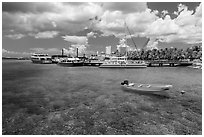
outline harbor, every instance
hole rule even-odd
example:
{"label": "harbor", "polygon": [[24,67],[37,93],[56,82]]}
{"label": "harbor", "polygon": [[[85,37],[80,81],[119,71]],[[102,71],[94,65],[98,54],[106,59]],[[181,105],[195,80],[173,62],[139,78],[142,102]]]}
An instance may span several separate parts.
{"label": "harbor", "polygon": [[[128,62],[133,66],[133,62],[140,62],[142,61],[147,65],[143,66],[152,67],[178,67],[195,66],[193,67],[200,66],[201,69],[202,67],[202,55],[201,50],[202,52],[202,47],[200,46],[193,46],[195,47],[191,47],[191,52],[188,52],[188,48],[185,52],[183,49],[179,49],[173,52],[171,47],[170,49],[164,49],[173,53],[167,56],[164,54],[166,53],[162,54],[162,57],[158,57],[160,56],[159,54],[154,57],[148,58],[149,54],[153,54],[156,50],[142,50],[148,53],[146,56],[147,58],[144,57],[144,55],[134,55],[137,57],[133,58],[132,55],[133,51],[127,51],[127,47],[123,48],[123,51],[120,50],[115,52],[111,53],[111,51],[106,51],[106,54],[98,55],[94,55],[94,60],[91,55],[90,57],[86,57],[85,54],[81,57],[78,56],[78,48],[77,50],[76,57],[70,57],[68,58],[68,55],[64,55],[64,53],[63,48],[61,55],[52,55],[52,57],[51,57],[46,54],[39,54],[38,55],[39,57],[37,62],[32,59],[36,59],[31,57],[31,61],[34,63],[48,64],[52,64],[52,63],[56,64],[64,59],[66,59],[70,60],[70,64],[74,61],[81,62],[77,64],[79,65],[72,65],[75,66],[91,66],[100,67],[103,63],[107,64],[109,62],[110,64],[110,61],[114,63],[114,60],[118,62],[115,63],[119,65],[117,66],[128,66]],[[42,58],[47,57],[48,62],[44,62],[45,59],[42,60],[44,61],[40,61],[40,57]],[[164,51],[165,50],[163,49],[157,50],[159,51]],[[174,56],[173,57],[175,58],[168,58],[170,57]],[[180,51],[184,51],[181,54]],[[118,55],[114,53],[118,52]],[[178,55],[177,51],[178,53],[179,51],[180,55]],[[127,67],[129,68],[133,68],[135,67]],[[35,57],[37,54],[34,54]],[[187,56],[184,55],[189,55]],[[103,58],[101,59],[98,58]],[[123,62],[125,61],[126,63]]]}

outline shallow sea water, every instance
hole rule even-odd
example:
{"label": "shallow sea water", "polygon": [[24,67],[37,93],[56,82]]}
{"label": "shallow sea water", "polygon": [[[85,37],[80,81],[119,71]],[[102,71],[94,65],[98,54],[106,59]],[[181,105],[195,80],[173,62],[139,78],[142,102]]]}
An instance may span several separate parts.
{"label": "shallow sea water", "polygon": [[[201,134],[202,124],[202,70],[185,67],[149,67],[145,69],[106,69],[95,67],[62,67],[55,64],[34,64],[29,61],[21,61],[3,60],[2,65],[2,102],[3,114],[3,134]],[[57,113],[62,112],[73,113],[78,114],[77,118],[75,115],[67,120],[65,115],[62,120],[69,123],[69,122],[75,119],[80,119],[78,116],[84,116],[84,115],[77,112],[84,109],[92,112],[98,112],[97,116],[93,113],[86,117],[91,117],[92,123],[87,130],[86,127],[88,122],[85,121],[85,125],[81,125],[81,129],[79,133],[76,126],[73,123],[71,131],[66,128],[61,132],[62,128],[52,132],[47,129],[43,131],[39,129],[26,129],[26,124],[23,125],[17,122],[17,126],[8,119],[12,119],[16,120],[21,113],[25,119],[21,123],[25,122],[26,118],[36,116],[42,115],[44,117],[37,119],[46,122],[49,128],[53,128],[51,124],[48,121],[56,116],[53,112]],[[136,83],[169,84],[173,85],[173,88],[168,91],[168,97],[160,97],[156,96],[140,95],[133,93],[125,92],[121,89],[120,84],[125,79]],[[114,124],[108,121],[107,116],[105,116],[105,112],[110,113],[111,118],[108,120],[113,122],[114,116],[120,115],[124,114],[126,118],[130,118],[130,112],[124,113],[120,112],[124,106],[128,106],[135,115],[131,114],[132,117],[137,117],[139,122],[140,116],[146,118],[141,121],[142,131],[133,127],[129,129],[125,128],[117,127],[120,123]],[[101,120],[106,121],[107,125],[103,132],[97,129],[97,123]],[[183,127],[178,124],[183,124],[189,121],[189,125],[186,126],[178,131],[176,126]],[[144,121],[149,124],[149,128],[145,129]],[[179,93],[183,90],[187,92],[183,96]],[[158,118],[162,116],[165,120],[163,122]],[[183,121],[176,123],[176,122],[183,117]],[[151,123],[154,118],[156,123],[156,124]],[[45,127],[45,125],[39,125],[38,127]],[[165,127],[162,131],[161,125]],[[116,109],[117,113],[114,111],[111,109]],[[137,125],[135,120],[133,125]],[[20,126],[22,130],[18,129]]]}

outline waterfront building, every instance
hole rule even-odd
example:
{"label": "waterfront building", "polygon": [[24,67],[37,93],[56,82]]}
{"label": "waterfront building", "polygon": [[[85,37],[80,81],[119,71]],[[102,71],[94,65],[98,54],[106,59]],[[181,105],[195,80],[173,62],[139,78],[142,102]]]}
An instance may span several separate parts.
{"label": "waterfront building", "polygon": [[111,46],[106,46],[106,55],[111,55]]}
{"label": "waterfront building", "polygon": [[124,38],[120,39],[119,44],[118,46],[117,44],[117,48],[118,52],[122,55],[124,55],[129,51],[130,47],[126,44],[126,40],[127,39]]}

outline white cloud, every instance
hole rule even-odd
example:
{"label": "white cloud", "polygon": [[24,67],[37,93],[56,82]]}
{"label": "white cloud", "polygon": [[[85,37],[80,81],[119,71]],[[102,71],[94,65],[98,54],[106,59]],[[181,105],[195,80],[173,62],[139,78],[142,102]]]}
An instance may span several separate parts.
{"label": "white cloud", "polygon": [[157,19],[151,23],[145,31],[145,34],[143,34],[152,38],[152,39],[155,38],[159,39],[159,41],[170,43],[171,42],[181,42],[191,44],[196,43],[200,43],[202,40],[202,23],[201,11],[202,5],[200,4],[196,9],[196,11],[193,15],[193,11],[188,10],[188,7],[184,5],[180,4],[179,3],[178,10],[178,11],[173,12],[178,15],[175,19],[171,19],[169,15],[166,15],[164,19],[160,18]]}
{"label": "white cloud", "polygon": [[163,18],[164,17],[165,17],[169,12],[166,10],[163,10],[161,13]]}
{"label": "white cloud", "polygon": [[152,11],[152,13],[150,9],[147,9],[143,12],[137,13],[133,13],[126,16],[126,20],[125,18],[127,24],[129,28],[132,32],[134,34],[139,34],[145,32],[145,31],[149,25],[151,25],[154,21],[158,19],[158,17],[156,16],[158,13],[158,11]]}
{"label": "white cloud", "polygon": [[146,36],[151,38],[153,42],[148,42],[153,44],[155,48],[158,43],[158,41],[154,41],[153,39],[158,39],[159,41],[166,42],[175,42],[175,41],[179,42],[190,43],[189,44],[201,42],[202,34],[202,11],[202,5],[200,4],[196,9],[195,15],[194,13],[193,15],[193,11],[188,10],[188,7],[184,5],[180,4],[178,7],[178,11],[174,12],[178,14],[177,18],[173,19],[168,15],[168,11],[164,10],[165,11],[162,11],[163,16],[162,17],[164,18],[160,18],[156,15],[158,15],[158,11],[152,11],[149,9],[144,10],[146,11],[124,14],[119,11],[105,11],[102,17],[102,21],[100,22],[96,25],[98,29],[103,30],[103,32],[107,35],[114,35],[120,37],[125,35],[124,33],[128,34],[127,30],[127,28],[125,33],[124,28],[124,20],[125,20],[132,34],[136,36]]}
{"label": "white cloud", "polygon": [[191,44],[194,43],[198,43],[202,41],[202,16],[200,16],[201,14],[202,4],[199,5],[196,9],[195,13],[193,15],[193,11],[188,10],[188,8],[184,5],[180,4],[178,8],[178,11],[180,11],[180,13],[176,19],[175,17],[175,22],[178,26],[179,24],[179,29],[177,33],[177,35],[171,36],[172,39],[178,41],[187,43]]}
{"label": "white cloud", "polygon": [[[59,32],[63,34],[68,34],[78,32],[86,28],[92,27],[92,29],[99,30],[103,32],[102,36],[115,35],[116,37],[120,37],[128,34],[127,30],[124,25],[125,20],[130,30],[132,35],[137,36],[145,36],[165,42],[170,42],[175,41],[189,43],[194,43],[201,42],[202,36],[202,3],[196,8],[195,13],[187,8],[189,7],[179,3],[177,11],[172,12],[178,17],[171,19],[167,10],[165,10],[160,13],[156,10],[152,11],[152,10],[148,8],[146,3],[131,2],[117,3],[112,2],[110,3],[97,3],[85,2],[83,3],[48,3],[48,8],[43,8],[45,3],[38,3],[33,5],[27,6],[31,8],[26,8],[24,3],[23,7],[17,9],[23,11],[19,12],[14,12],[15,10],[13,7],[12,12],[8,10],[3,10],[2,15],[2,26],[3,32],[9,32],[11,29],[12,31],[18,33],[13,35],[4,35],[4,36],[15,39],[19,39],[25,37],[26,34],[29,34],[37,38],[52,38],[58,35]],[[92,31],[85,36],[71,36],[67,35],[61,37],[66,41],[81,45],[88,45],[88,37],[94,37],[95,35]],[[157,15],[163,14],[162,19]]]}
{"label": "white cloud", "polygon": [[196,8],[195,15],[197,17],[201,17],[202,19],[202,3],[200,3],[200,5]]}
{"label": "white cloud", "polygon": [[147,42],[147,47],[146,45],[147,49],[153,50],[151,49],[158,49],[158,42],[161,40],[156,38],[156,37],[151,37],[148,43]]}
{"label": "white cloud", "polygon": [[193,14],[193,11],[190,11],[186,8],[184,8],[180,13],[176,19],[175,18],[176,24],[177,24],[181,26],[190,25],[190,24],[194,24],[196,20],[195,21],[195,16],[191,14]]}
{"label": "white cloud", "polygon": [[25,52],[20,52],[12,51],[4,49],[2,49],[2,55],[5,56],[3,55],[10,56],[23,56],[21,55],[25,56],[29,56],[33,53]]}
{"label": "white cloud", "polygon": [[90,32],[88,34],[87,32],[87,37],[90,38],[91,37],[96,38],[96,34],[98,33]]}
{"label": "white cloud", "polygon": [[59,32],[55,31],[47,31],[43,32],[40,32],[36,34],[31,33],[28,35],[33,36],[37,39],[48,39],[53,38],[57,36]]}
{"label": "white cloud", "polygon": [[17,39],[20,39],[26,36],[23,34],[8,34],[10,35],[6,35],[4,36],[15,40]]}
{"label": "white cloud", "polygon": [[5,49],[2,49],[2,53],[9,53],[11,52]]}
{"label": "white cloud", "polygon": [[87,45],[88,44],[88,40],[87,37],[83,36],[70,36],[66,35],[61,37],[66,41],[74,43],[83,45]]}
{"label": "white cloud", "polygon": [[[89,19],[101,14],[102,14],[102,9],[99,4],[89,3],[72,4],[68,3],[38,3],[34,4],[35,9],[31,8],[29,12],[29,9],[24,10],[24,12],[17,12],[3,11],[2,16],[2,20],[3,29],[14,29],[21,32],[26,32],[33,33],[47,31],[51,31],[54,29],[58,31],[71,32],[75,32],[79,31],[90,24]],[[47,7],[44,5],[46,4],[50,5],[51,9],[49,9],[45,8],[44,12],[42,7]],[[26,5],[32,7],[29,3],[22,5],[21,9],[25,8]],[[41,8],[42,12],[36,11],[38,9]],[[12,8],[15,8],[14,4]]]}
{"label": "white cloud", "polygon": [[167,35],[176,34],[178,32],[179,28],[179,27],[174,21],[173,19],[172,21],[169,15],[166,15],[166,17],[164,19],[160,18],[148,25],[148,26],[145,31],[146,35],[149,36],[158,36]]}
{"label": "white cloud", "polygon": [[105,36],[110,35],[115,35],[116,37],[120,37],[129,34],[125,25],[124,23],[125,21],[127,25],[132,34],[137,35],[135,36],[143,34],[147,27],[159,17],[155,16],[158,14],[158,11],[151,11],[150,9],[146,9],[145,11],[140,12],[136,12],[125,14],[120,11],[105,11],[103,15],[104,16],[101,16],[102,21],[98,22],[96,25],[96,29],[102,30],[103,31]]}
{"label": "white cloud", "polygon": [[56,48],[50,48],[46,49],[42,48],[31,48],[29,49],[33,52],[31,53],[40,53],[51,54],[49,55],[54,54],[60,54],[61,52],[61,50]]}
{"label": "white cloud", "polygon": [[64,48],[64,53],[67,54],[74,56],[76,56],[77,52],[77,48],[78,50],[79,56],[81,53],[81,55],[86,53],[86,47],[87,46],[78,44],[74,44],[72,45],[68,48],[69,49]]}
{"label": "white cloud", "polygon": [[95,27],[97,28],[95,29],[102,30],[105,36],[106,35],[117,35],[119,33],[124,33],[124,21],[125,17],[123,13],[122,15],[122,12],[118,11],[114,11],[110,12],[111,11],[105,11],[103,15],[101,17],[102,21],[98,22]]}
{"label": "white cloud", "polygon": [[31,51],[36,52],[40,52],[46,50],[43,48],[30,48]]}

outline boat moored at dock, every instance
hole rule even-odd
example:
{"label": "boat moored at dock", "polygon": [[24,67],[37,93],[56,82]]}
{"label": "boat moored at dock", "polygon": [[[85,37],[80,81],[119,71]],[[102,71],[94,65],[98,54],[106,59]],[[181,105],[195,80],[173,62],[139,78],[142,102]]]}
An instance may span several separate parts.
{"label": "boat moored at dock", "polygon": [[191,59],[183,59],[179,60],[178,66],[191,66],[193,63],[194,62],[189,60]]}
{"label": "boat moored at dock", "polygon": [[52,60],[50,56],[47,55],[49,54],[35,53],[31,56],[31,60],[33,63],[44,64],[51,64],[52,62]]}
{"label": "boat moored at dock", "polygon": [[127,60],[127,57],[125,56],[121,57],[111,57],[111,59],[106,61],[103,61],[105,62],[98,67],[100,68],[146,68],[147,66],[147,64],[143,61]]}
{"label": "boat moored at dock", "polygon": [[61,66],[68,67],[72,67],[83,66],[83,61],[82,61],[78,58],[64,58],[57,63],[57,64]]}
{"label": "boat moored at dock", "polygon": [[56,64],[62,60],[64,59],[62,58],[67,58],[69,56],[65,55],[52,55],[51,59],[52,57],[52,63],[55,63]]}

